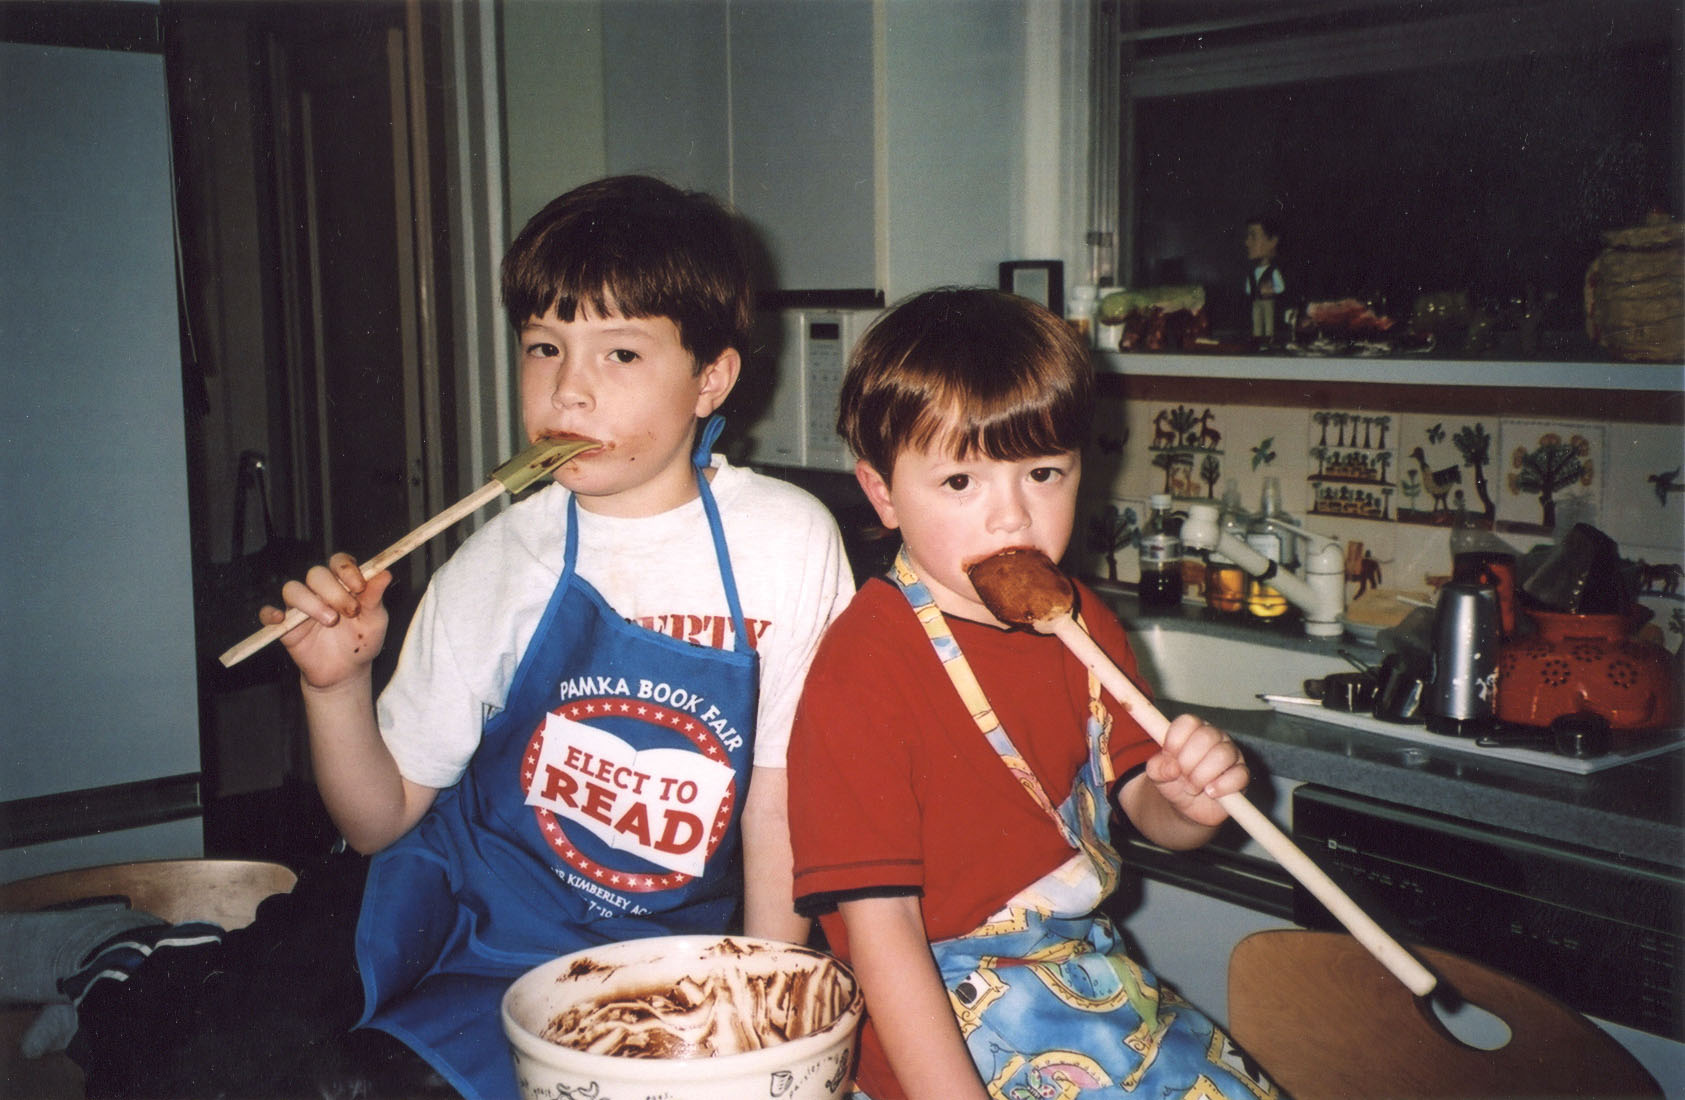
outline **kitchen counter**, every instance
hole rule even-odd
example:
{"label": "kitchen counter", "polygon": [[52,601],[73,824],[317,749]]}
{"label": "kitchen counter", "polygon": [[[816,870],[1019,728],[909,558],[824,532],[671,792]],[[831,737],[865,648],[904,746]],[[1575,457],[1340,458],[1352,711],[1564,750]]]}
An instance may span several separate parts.
{"label": "kitchen counter", "polygon": [[1685,748],[1584,776],[1500,760],[1488,761],[1310,719],[1267,711],[1211,710],[1203,715],[1241,741],[1258,776],[1303,781],[1488,826],[1587,848],[1622,859],[1637,859],[1685,872],[1685,830],[1682,826],[1681,776],[1685,773]]}
{"label": "kitchen counter", "polygon": [[[1178,707],[1175,700],[1160,700],[1167,715],[1196,709],[1209,721],[1225,729],[1244,746],[1261,796],[1263,780],[1306,782],[1490,827],[1590,849],[1621,861],[1638,860],[1685,873],[1685,747],[1583,776],[1501,759],[1487,759],[1269,710]],[[1190,604],[1173,617],[1177,630],[1269,640],[1270,645],[1337,655],[1341,649],[1378,664],[1381,652],[1350,640],[1311,639],[1281,623],[1257,627],[1219,617]],[[1133,595],[1109,589],[1103,593],[1128,626],[1139,618]],[[1277,805],[1270,810],[1285,827],[1288,811]],[[1298,685],[1283,685],[1283,691],[1298,691]]]}
{"label": "kitchen counter", "polygon": [[[1193,709],[1240,741],[1255,775],[1249,797],[1289,833],[1297,809],[1304,850],[1401,940],[1449,950],[1530,982],[1592,1018],[1639,1058],[1670,1094],[1685,1096],[1685,999],[1685,747],[1584,775],[1498,758],[1489,758],[1272,709],[1179,706],[1173,698],[1160,698],[1166,714]],[[1256,931],[1283,926],[1337,927],[1283,870],[1231,822],[1211,844],[1191,852],[1168,852],[1121,828],[1114,837],[1134,884],[1115,895],[1106,909],[1144,947],[1146,962],[1197,1004],[1219,1012],[1227,993],[1227,960],[1237,942]],[[1320,657],[1311,667],[1346,667],[1344,655],[1378,666],[1384,652],[1352,639],[1309,639],[1298,622],[1237,622],[1188,603],[1169,616],[1141,617],[1133,595],[1117,584],[1099,588],[1150,657],[1167,661],[1158,678],[1197,698],[1244,699],[1254,689],[1299,694],[1300,684],[1255,688],[1279,673],[1270,654],[1238,655],[1229,642],[1243,641]],[[1185,677],[1187,654],[1201,652],[1201,634],[1213,639],[1208,651],[1227,667],[1201,662]]]}

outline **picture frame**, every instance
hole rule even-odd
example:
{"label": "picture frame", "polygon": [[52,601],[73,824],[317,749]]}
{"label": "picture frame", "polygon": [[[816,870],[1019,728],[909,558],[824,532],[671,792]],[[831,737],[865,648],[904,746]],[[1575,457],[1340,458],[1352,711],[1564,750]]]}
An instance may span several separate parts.
{"label": "picture frame", "polygon": [[1044,306],[1055,315],[1063,316],[1063,262],[1059,260],[1016,260],[1003,262],[999,266],[999,289],[1030,299]]}

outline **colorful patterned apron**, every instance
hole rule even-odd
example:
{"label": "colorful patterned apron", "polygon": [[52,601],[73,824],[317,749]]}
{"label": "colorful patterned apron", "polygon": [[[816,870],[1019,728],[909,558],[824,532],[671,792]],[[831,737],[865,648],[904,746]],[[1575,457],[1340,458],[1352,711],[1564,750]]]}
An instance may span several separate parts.
{"label": "colorful patterned apron", "polygon": [[742,881],[734,867],[756,715],[759,663],[750,647],[717,508],[701,469],[719,429],[711,421],[696,448],[697,479],[735,631],[731,650],[700,647],[625,621],[577,572],[577,504],[569,499],[564,569],[531,643],[519,664],[504,707],[490,721],[461,781],[442,791],[416,827],[372,860],[356,945],[366,996],[365,1024],[388,1031],[421,1054],[465,1096],[498,1100],[517,1095],[517,1083],[498,1014],[501,996],[512,980],[533,966],[575,950],[630,938],[726,930],[738,909]]}
{"label": "colorful patterned apron", "polygon": [[917,615],[946,671],[982,733],[1027,793],[1057,826],[1074,853],[1065,863],[1019,893],[971,933],[931,945],[970,1054],[992,1096],[1005,1100],[1121,1096],[1257,1099],[1279,1095],[1220,1029],[1129,957],[1107,917],[1094,911],[1116,886],[1122,861],[1109,841],[1110,807],[1107,791],[1114,779],[1109,744],[1111,721],[1096,678],[1089,674],[1088,757],[1065,801],[1056,808],[996,716],[929,591],[913,572],[903,549],[892,574]]}

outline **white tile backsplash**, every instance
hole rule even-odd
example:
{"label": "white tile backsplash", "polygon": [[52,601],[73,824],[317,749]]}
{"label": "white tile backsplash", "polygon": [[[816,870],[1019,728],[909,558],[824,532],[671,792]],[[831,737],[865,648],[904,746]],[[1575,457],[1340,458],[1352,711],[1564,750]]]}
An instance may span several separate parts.
{"label": "white tile backsplash", "polygon": [[[1083,506],[1072,548],[1084,539],[1091,514],[1106,507],[1139,507],[1151,493],[1165,491],[1167,472],[1180,502],[1219,498],[1232,479],[1248,512],[1257,510],[1265,476],[1280,478],[1286,508],[1304,527],[1342,542],[1358,541],[1379,561],[1388,587],[1416,589],[1451,572],[1450,535],[1460,502],[1480,539],[1522,555],[1578,521],[1594,524],[1617,541],[1626,559],[1656,567],[1651,591],[1640,597],[1666,632],[1668,646],[1680,647],[1685,593],[1662,590],[1670,567],[1685,570],[1685,435],[1678,426],[1532,418],[1331,409],[1310,404],[1294,407],[1106,397],[1099,404],[1095,436],[1085,460]],[[1355,452],[1378,474],[1375,482],[1348,484],[1385,497],[1384,520],[1316,511],[1319,486],[1340,484],[1317,476],[1319,458],[1326,470],[1329,454]],[[1538,478],[1551,474],[1555,458],[1555,528],[1546,525]],[[1138,577],[1137,555],[1127,547],[1114,554],[1119,580]],[[1089,550],[1075,557],[1094,576],[1110,571]],[[1221,463],[1214,482],[1199,476],[1207,458]],[[1437,476],[1445,501],[1436,514],[1430,482]],[[1497,523],[1488,524],[1481,479]],[[1478,478],[1470,456],[1487,458]],[[1339,414],[1347,416],[1342,444]]]}

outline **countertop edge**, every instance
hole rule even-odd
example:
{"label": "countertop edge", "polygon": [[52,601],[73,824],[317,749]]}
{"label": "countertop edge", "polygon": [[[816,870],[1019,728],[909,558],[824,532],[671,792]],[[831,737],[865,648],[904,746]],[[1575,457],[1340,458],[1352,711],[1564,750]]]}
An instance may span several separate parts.
{"label": "countertop edge", "polygon": [[1630,807],[1575,800],[1574,792],[1589,796],[1613,788],[1614,773],[1626,769],[1685,769],[1685,749],[1588,776],[1559,773],[1527,775],[1540,769],[1498,761],[1490,764],[1344,727],[1266,711],[1203,708],[1202,715],[1240,741],[1258,777],[1305,782],[1631,860],[1638,860],[1676,870],[1685,870],[1685,823],[1648,816]]}

